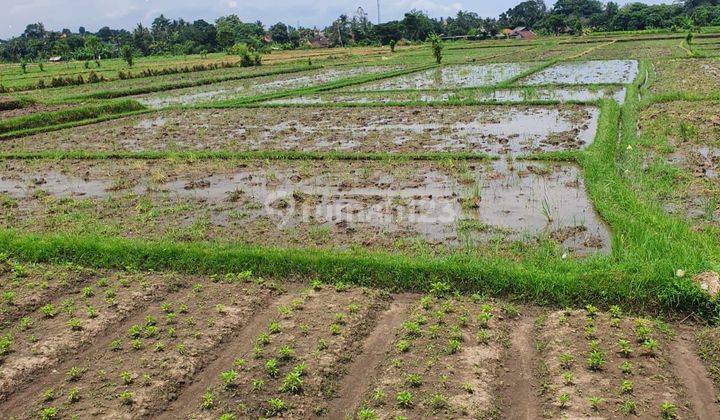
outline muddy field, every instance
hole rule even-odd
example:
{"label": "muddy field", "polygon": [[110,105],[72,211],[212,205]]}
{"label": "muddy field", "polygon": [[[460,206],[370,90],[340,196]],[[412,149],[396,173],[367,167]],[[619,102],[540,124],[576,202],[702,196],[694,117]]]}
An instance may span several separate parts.
{"label": "muddy field", "polygon": [[594,139],[598,115],[597,108],[585,106],[536,107],[521,106],[510,109],[491,107],[458,107],[436,108],[417,107],[357,108],[351,113],[339,108],[242,109],[222,110],[168,111],[150,117],[140,116],[13,140],[0,142],[0,150],[91,150],[98,151],[121,150],[137,151],[158,150],[216,150],[233,151],[266,150],[382,152],[394,153],[448,151],[476,152],[497,155],[514,155],[545,151],[576,150],[587,147]]}
{"label": "muddy field", "polygon": [[470,89],[451,91],[415,91],[411,90],[387,92],[335,92],[268,101],[268,104],[303,105],[348,104],[377,104],[407,102],[449,102],[476,101],[490,103],[496,102],[509,103],[521,103],[529,101],[576,102],[593,102],[603,99],[612,99],[621,104],[625,102],[626,88],[607,87],[603,88],[591,88],[573,87],[557,88],[525,87],[521,88],[486,90],[482,89],[476,90]]}
{"label": "muddy field", "polygon": [[199,163],[123,161],[5,162],[0,170],[0,196],[5,210],[0,218],[2,225],[40,232],[47,230],[177,240],[209,240],[267,245],[338,247],[360,246],[375,249],[402,249],[412,239],[438,249],[451,248],[498,240],[503,242],[549,240],[578,255],[609,251],[611,233],[595,212],[588,198],[579,169],[570,164],[509,162],[501,161],[447,163],[417,162],[404,163],[307,161],[295,162],[224,161]]}
{"label": "muddy field", "polygon": [[664,104],[656,104],[645,110],[641,118],[640,127],[644,139],[643,146],[646,151],[646,167],[652,168],[658,165],[667,165],[675,169],[673,175],[678,186],[668,195],[660,197],[668,211],[679,214],[693,221],[698,227],[707,226],[720,227],[720,140],[720,105],[714,102],[675,102]]}
{"label": "muddy field", "polygon": [[53,418],[240,418],[248,417],[333,418],[525,418],[592,417],[709,419],[720,415],[714,402],[716,389],[708,372],[717,373],[716,362],[708,359],[709,371],[695,352],[710,349],[718,331],[624,314],[620,307],[603,313],[590,306],[583,310],[546,310],[473,296],[450,298],[439,284],[430,295],[396,294],[338,284],[284,282],[283,287],[245,272],[208,277],[138,272],[95,271],[79,267],[25,265],[2,259],[0,277],[4,299],[0,306],[6,328],[0,360],[0,410],[8,419]]}
{"label": "muddy field", "polygon": [[158,108],[174,105],[192,105],[222,100],[239,99],[250,96],[319,85],[341,79],[377,73],[388,72],[400,69],[396,66],[365,66],[365,67],[321,69],[303,73],[292,73],[279,76],[271,76],[218,83],[202,86],[136,96],[132,98],[149,107]]}

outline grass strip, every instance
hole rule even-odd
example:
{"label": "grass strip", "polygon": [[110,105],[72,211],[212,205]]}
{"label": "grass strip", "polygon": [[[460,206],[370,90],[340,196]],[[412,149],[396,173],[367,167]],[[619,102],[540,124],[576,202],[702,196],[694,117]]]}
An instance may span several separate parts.
{"label": "grass strip", "polygon": [[[717,303],[711,301],[690,279],[675,277],[678,269],[694,273],[718,268],[718,254],[710,239],[692,231],[686,222],[670,217],[658,204],[642,202],[622,178],[622,173],[616,166],[616,161],[622,160],[622,153],[628,144],[634,142],[637,117],[638,91],[644,80],[644,75],[649,64],[646,60],[642,65],[638,83],[629,87],[625,105],[621,109],[615,102],[607,101],[603,104],[596,141],[580,157],[589,194],[601,215],[615,230],[613,241],[613,257],[627,267],[631,276],[637,279],[637,286],[647,283],[647,287],[656,288],[660,300],[667,306],[695,307],[695,311],[713,317],[718,311]],[[633,293],[644,293],[638,289]]]}
{"label": "grass strip", "polygon": [[26,129],[13,131],[1,134],[0,135],[0,140],[10,139],[24,137],[37,134],[56,131],[64,129],[93,124],[132,116],[154,112],[154,110],[144,109],[140,110],[106,115],[100,117],[87,119],[59,124]]}
{"label": "grass strip", "polygon": [[663,103],[681,101],[693,102],[714,101],[720,101],[720,92],[712,92],[705,94],[697,94],[681,92],[669,92],[667,93],[655,94],[642,104],[646,106],[656,103]]}
{"label": "grass strip", "polygon": [[401,291],[427,291],[434,282],[446,282],[459,291],[507,297],[540,304],[571,305],[593,304],[603,306],[614,304],[639,311],[686,311],[708,315],[700,308],[714,308],[698,287],[688,287],[680,281],[670,282],[624,276],[607,266],[606,258],[582,260],[562,260],[533,264],[521,264],[497,258],[482,258],[457,255],[446,257],[411,257],[381,253],[251,247],[233,244],[151,242],[139,240],[85,236],[23,234],[10,230],[0,230],[0,250],[12,257],[35,262],[70,262],[93,267],[151,270],[169,270],[189,273],[210,274],[250,270],[257,275],[282,279],[297,276],[317,278],[326,282],[343,282],[372,287],[380,287]]}
{"label": "grass strip", "polygon": [[0,111],[6,111],[18,109],[23,108],[32,104],[35,103],[34,101],[26,98],[2,97],[0,97]]}
{"label": "grass strip", "polygon": [[129,96],[159,92],[178,89],[194,87],[230,81],[247,79],[285,74],[289,74],[306,71],[321,69],[323,66],[302,66],[297,67],[266,71],[267,72],[234,75],[186,81],[182,81],[117,90],[112,90],[100,91],[89,94],[66,98],[69,100],[99,99],[111,99]]}
{"label": "grass strip", "polygon": [[0,134],[3,134],[15,131],[29,130],[42,127],[59,125],[77,121],[98,118],[111,115],[136,111],[145,109],[142,105],[135,101],[129,100],[124,100],[98,105],[90,105],[66,109],[50,112],[45,112],[8,119],[0,121]]}

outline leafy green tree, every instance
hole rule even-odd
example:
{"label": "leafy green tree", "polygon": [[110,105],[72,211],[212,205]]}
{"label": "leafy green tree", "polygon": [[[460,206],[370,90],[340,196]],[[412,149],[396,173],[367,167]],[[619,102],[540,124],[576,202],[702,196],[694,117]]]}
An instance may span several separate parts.
{"label": "leafy green tree", "polygon": [[502,14],[499,20],[501,26],[513,28],[520,26],[533,27],[539,22],[547,16],[548,11],[544,1],[542,0],[529,0],[521,3]]}
{"label": "leafy green tree", "polygon": [[132,34],[133,44],[134,48],[140,51],[142,55],[146,56],[150,54],[150,47],[153,41],[152,35],[149,29],[145,28],[141,23],[138,23]]}
{"label": "leafy green tree", "polygon": [[273,41],[280,44],[285,44],[290,42],[290,35],[289,31],[288,26],[281,22],[279,22],[269,27],[269,32],[271,36]]}
{"label": "leafy green tree", "polygon": [[133,60],[134,60],[132,47],[129,45],[123,45],[121,49],[121,54],[124,60],[130,68],[133,66]]}
{"label": "leafy green tree", "polygon": [[444,46],[443,42],[439,35],[433,33],[428,36],[428,42],[430,42],[432,51],[435,58],[437,64],[441,64],[443,58],[442,53]]}
{"label": "leafy green tree", "polygon": [[413,10],[405,14],[402,24],[404,28],[405,36],[408,39],[416,41],[425,40],[433,33],[441,32],[442,30],[440,23],[429,18],[423,11]]}
{"label": "leafy green tree", "polygon": [[94,35],[90,35],[85,38],[85,47],[89,52],[93,58],[98,59],[100,53],[101,47],[101,43],[98,37]]}

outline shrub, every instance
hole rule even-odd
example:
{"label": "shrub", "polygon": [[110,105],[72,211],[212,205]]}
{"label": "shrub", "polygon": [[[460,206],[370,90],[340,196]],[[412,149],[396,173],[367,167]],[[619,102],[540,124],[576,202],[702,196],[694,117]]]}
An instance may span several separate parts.
{"label": "shrub", "polygon": [[240,66],[245,67],[260,66],[262,61],[261,55],[257,52],[252,51],[246,44],[242,43],[238,43],[227,49],[227,53],[231,55],[236,55],[240,57]]}
{"label": "shrub", "polygon": [[428,38],[428,42],[430,42],[433,54],[438,65],[442,62],[442,51],[444,47],[443,42],[439,35],[432,33]]}

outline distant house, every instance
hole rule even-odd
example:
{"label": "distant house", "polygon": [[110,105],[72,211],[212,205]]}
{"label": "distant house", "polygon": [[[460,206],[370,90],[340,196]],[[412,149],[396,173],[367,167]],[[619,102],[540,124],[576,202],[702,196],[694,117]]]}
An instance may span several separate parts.
{"label": "distant house", "polygon": [[319,31],[315,31],[315,35],[314,38],[313,38],[308,41],[311,48],[326,48],[330,47],[331,43],[330,40],[321,33]]}
{"label": "distant house", "polygon": [[513,37],[517,39],[524,39],[528,40],[533,39],[537,36],[536,35],[533,31],[526,27],[518,27],[514,29],[509,33],[509,37]]}
{"label": "distant house", "polygon": [[51,57],[49,58],[49,62],[57,63],[62,61],[62,57],[60,56],[54,56],[56,57]]}

